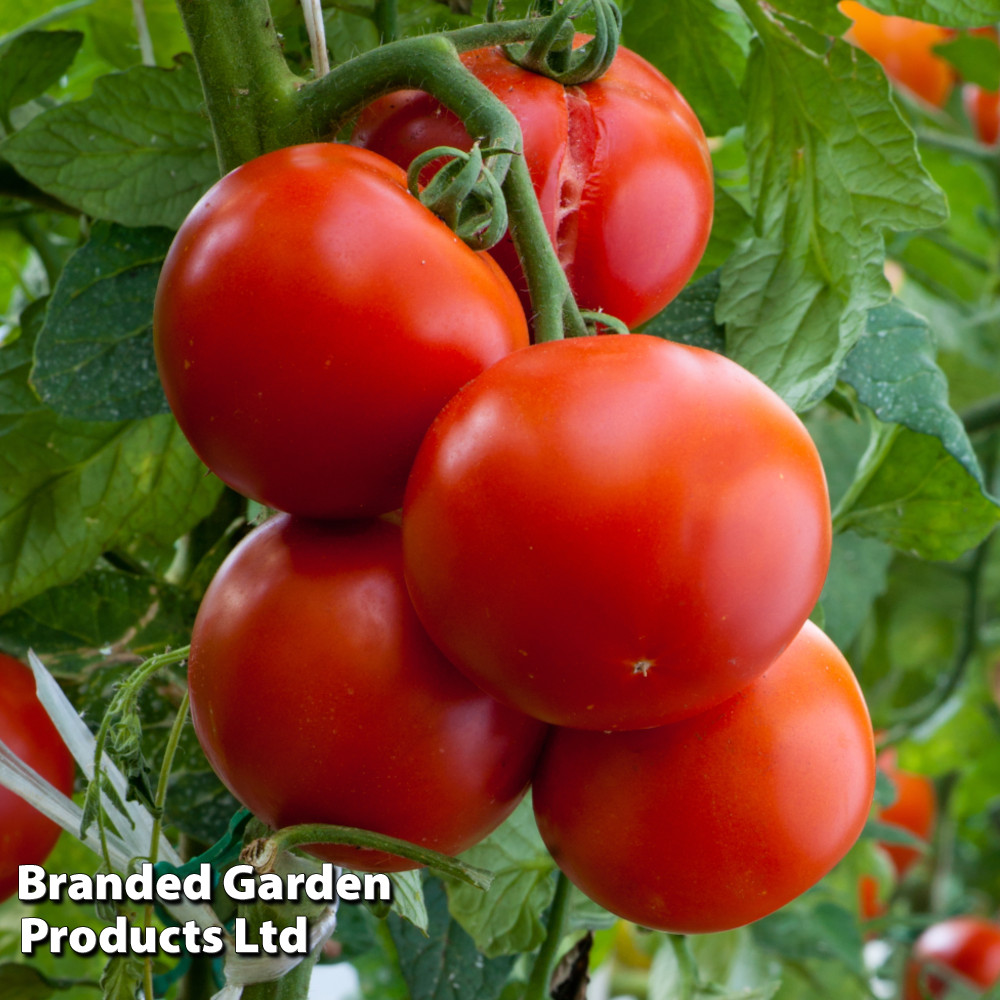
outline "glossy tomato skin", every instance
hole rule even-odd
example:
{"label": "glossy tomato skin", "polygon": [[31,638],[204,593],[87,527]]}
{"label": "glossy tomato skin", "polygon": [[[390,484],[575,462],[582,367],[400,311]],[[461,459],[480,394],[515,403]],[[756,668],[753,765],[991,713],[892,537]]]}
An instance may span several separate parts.
{"label": "glossy tomato skin", "polygon": [[[498,47],[464,53],[461,60],[515,114],[524,136],[524,154],[549,232],[580,306],[613,314],[632,327],[655,315],[677,294],[694,271],[707,243],[713,212],[712,168],[705,136],[696,117],[680,93],[660,72],[634,53],[620,46],[610,69],[596,81],[571,88],[512,64]],[[460,121],[421,91],[406,91],[384,97],[364,110],[352,140],[405,166],[418,154],[441,144],[468,149],[472,143]],[[493,252],[530,310],[525,282],[509,235]]]}
{"label": "glossy tomato skin", "polygon": [[[540,724],[495,702],[450,666],[428,640],[410,605],[402,578],[399,526],[382,521],[327,523],[277,516],[249,536],[228,558],[205,594],[192,635],[189,680],[193,724],[210,763],[237,798],[273,828],[309,822],[360,827],[415,842],[448,854],[458,853],[485,836],[509,814],[525,792],[546,728]],[[335,846],[315,849],[321,857],[355,868],[390,871],[416,867],[406,860],[375,852]]]}
{"label": "glossy tomato skin", "polygon": [[208,467],[237,491],[279,509],[314,517],[352,517],[398,509],[409,467],[423,434],[436,412],[459,387],[505,354],[527,343],[526,320],[510,284],[487,254],[475,254],[406,191],[403,171],[379,156],[350,146],[327,143],[281,149],[245,164],[219,181],[193,209],[171,245],[158,285],[154,313],[155,353],[166,395],[181,428]]}
{"label": "glossy tomato skin", "polygon": [[864,700],[852,671],[832,642],[809,622],[787,649],[761,677],[723,704],[677,724],[636,732],[601,733],[555,728],[547,742],[533,783],[533,802],[540,831],[557,864],[582,891],[615,914],[646,927],[680,933],[705,933],[738,927],[771,913],[817,882],[847,852],[863,828],[875,789],[874,738]]}
{"label": "glossy tomato skin", "polygon": [[887,76],[895,83],[902,86],[934,106],[941,107],[945,104],[954,85],[955,75],[949,63],[932,51],[934,46],[947,42],[952,34],[943,27],[901,17],[884,15],[869,9],[854,0],[844,0],[839,5],[842,12],[855,22],[845,37],[881,63]]}
{"label": "glossy tomato skin", "polygon": [[509,356],[467,386],[438,416],[418,453],[404,502],[403,529],[407,582],[418,613],[433,640],[456,665],[494,696],[549,723],[601,730],[645,728],[694,714],[724,700],[762,672],[796,634],[819,596],[830,557],[830,514],[824,475],[816,449],[798,418],[764,383],[721,355],[639,334],[546,342]]}
{"label": "glossy tomato skin", "polygon": [[[0,740],[19,758],[64,794],[72,795],[75,771],[73,758],[37,697],[34,678],[29,667],[10,656],[0,653]],[[17,888],[18,866],[22,864],[43,864],[57,841],[60,828],[13,792],[0,786],[0,901],[13,896]]]}
{"label": "glossy tomato skin", "polygon": [[[933,832],[937,814],[937,800],[933,783],[926,776],[898,769],[896,749],[889,749],[879,753],[878,764],[896,789],[896,799],[892,804],[880,809],[877,814],[879,821],[901,827],[925,841],[929,840]],[[921,856],[921,852],[916,848],[883,842],[881,846],[889,856],[898,877],[902,878]]]}
{"label": "glossy tomato skin", "polygon": [[[903,1000],[923,1000],[927,996],[943,999],[949,995],[948,976],[970,989],[984,991],[1000,981],[1000,927],[989,921],[975,916],[959,916],[935,924],[926,929],[916,941],[905,974]],[[934,969],[941,970],[941,974],[935,975]]]}

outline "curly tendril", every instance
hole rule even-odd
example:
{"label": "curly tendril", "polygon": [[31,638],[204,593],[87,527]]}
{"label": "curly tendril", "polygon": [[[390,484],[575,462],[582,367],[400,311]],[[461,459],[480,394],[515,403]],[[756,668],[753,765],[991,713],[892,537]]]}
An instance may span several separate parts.
{"label": "curly tendril", "polygon": [[[412,160],[407,173],[409,189],[422,203],[441,219],[473,250],[489,249],[501,239],[508,226],[507,208],[500,181],[483,160],[491,156],[509,156],[513,151],[499,148],[481,149],[477,140],[469,152],[446,146],[434,147]],[[425,166],[445,157],[450,159],[434,175],[427,185],[421,189],[419,183],[420,174]]]}

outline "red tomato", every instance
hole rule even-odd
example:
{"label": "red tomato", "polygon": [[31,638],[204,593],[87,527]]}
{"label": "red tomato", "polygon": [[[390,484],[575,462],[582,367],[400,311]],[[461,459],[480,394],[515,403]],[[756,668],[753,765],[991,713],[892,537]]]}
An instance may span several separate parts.
{"label": "red tomato", "polygon": [[615,914],[646,927],[681,933],[705,933],[738,927],[773,912],[817,882],[847,852],[863,828],[872,799],[875,776],[873,734],[863,696],[851,670],[833,643],[809,622],[787,649],[760,678],[720,706],[677,724],[637,732],[604,733],[553,729],[536,772],[532,797],[540,831],[557,864],[582,891]]}
{"label": "red tomato", "polygon": [[[926,776],[899,770],[896,765],[897,754],[894,748],[881,752],[878,759],[879,765],[896,789],[897,797],[892,804],[878,811],[877,818],[883,822],[901,827],[924,840],[928,840],[933,832],[937,810],[936,795],[933,783]],[[897,844],[883,843],[880,845],[889,855],[897,874],[900,879],[922,854],[918,849]]]}
{"label": "red tomato", "polygon": [[[525,792],[546,729],[541,724],[495,702],[451,667],[424,634],[408,600],[402,576],[399,528],[384,521],[325,523],[278,516],[246,538],[228,558],[205,594],[192,635],[189,678],[193,724],[211,765],[237,798],[273,828],[309,822],[354,826],[409,840],[448,854],[458,853],[485,836],[509,814]],[[417,866],[396,856],[330,845],[315,850],[321,857],[355,868],[391,871]]]}
{"label": "red tomato", "polygon": [[[37,697],[34,677],[28,666],[0,652],[0,742],[55,787],[67,795],[72,795],[76,763]],[[0,785],[0,902],[16,893],[19,864],[43,864],[60,836],[60,828],[13,792]]]}
{"label": "red tomato", "polygon": [[949,996],[949,983],[953,982],[975,992],[982,992],[1000,981],[1000,927],[989,921],[975,916],[960,916],[932,925],[923,932],[916,942],[905,973],[904,1000],[923,1000],[927,997],[941,998]]}
{"label": "red tomato", "polygon": [[975,84],[965,84],[962,89],[963,107],[978,139],[986,145],[996,145],[1000,132],[1000,93],[993,91],[987,91]]}
{"label": "red tomato", "polygon": [[506,358],[468,385],[437,417],[418,454],[404,500],[403,529],[407,582],[417,611],[434,642],[467,674],[495,697],[550,723],[604,730],[644,728],[694,714],[729,697],[763,671],[796,634],[820,594],[830,555],[830,512],[823,470],[815,446],[796,415],[764,384],[724,356],[640,334],[583,338],[535,345]]}
{"label": "red tomato", "polygon": [[[525,157],[549,232],[580,306],[616,315],[631,328],[655,315],[681,290],[701,259],[711,227],[713,208],[712,168],[705,136],[694,113],[670,81],[637,54],[621,47],[609,70],[596,81],[571,88],[512,64],[498,47],[463,53],[463,62],[515,115],[523,132]],[[393,93],[367,107],[352,140],[405,166],[418,154],[441,144],[468,149],[472,142],[458,119],[421,91]],[[493,252],[529,307],[526,286],[509,236]]]}
{"label": "red tomato", "polygon": [[933,53],[932,48],[949,40],[953,34],[943,27],[900,17],[884,15],[871,10],[852,0],[844,0],[839,5],[842,12],[855,21],[845,37],[880,62],[889,78],[934,106],[941,107],[945,104],[954,84],[955,74],[949,62]]}
{"label": "red tomato", "polygon": [[476,255],[406,191],[403,171],[376,155],[350,146],[327,143],[281,149],[244,165],[220,180],[195,207],[179,231],[163,267],[155,302],[154,329],[157,360],[169,403],[183,431],[207,466],[235,489],[270,506],[308,516],[335,517],[384,512],[399,507],[407,474],[422,435],[438,410],[459,387],[508,352],[527,343],[526,321],[511,286],[488,255]]}

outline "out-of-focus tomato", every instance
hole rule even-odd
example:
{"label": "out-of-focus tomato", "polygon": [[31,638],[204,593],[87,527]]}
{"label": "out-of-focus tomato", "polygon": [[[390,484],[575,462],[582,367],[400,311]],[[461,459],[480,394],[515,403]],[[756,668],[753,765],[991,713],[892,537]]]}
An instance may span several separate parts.
{"label": "out-of-focus tomato", "polygon": [[583,892],[614,913],[643,926],[679,933],[705,933],[737,927],[771,913],[818,881],[847,851],[863,829],[873,794],[875,775],[873,736],[865,702],[852,671],[833,643],[809,622],[787,649],[761,677],[723,704],[677,724],[637,732],[606,733],[553,729],[534,777],[533,800],[540,831],[557,864]]}
{"label": "out-of-focus tomato", "polygon": [[975,916],[960,916],[929,926],[916,941],[905,972],[904,989],[904,1000],[924,1000],[928,998],[946,998],[949,994],[949,982],[955,982],[972,991],[984,991],[1000,981],[1000,927],[990,921]]}
{"label": "out-of-focus tomato", "polygon": [[955,82],[955,74],[949,63],[932,51],[933,47],[949,40],[951,33],[943,27],[901,17],[883,15],[867,8],[854,0],[842,0],[839,6],[842,12],[855,22],[845,36],[882,64],[887,76],[893,81],[934,106],[941,107],[946,102]]}
{"label": "out-of-focus tomato", "polygon": [[154,334],[158,368],[170,406],[195,450],[212,471],[239,492],[282,510],[313,517],[355,517],[398,509],[412,459],[431,419],[457,389],[506,353],[527,344],[527,322],[511,285],[488,255],[474,253],[408,192],[402,170],[375,154],[343,144],[325,143],[281,149],[245,164],[219,181],[196,205],[175,237],[160,276],[154,308]]}
{"label": "out-of-focus tomato", "polygon": [[[933,783],[926,776],[902,770],[897,767],[897,754],[895,749],[888,749],[879,754],[878,764],[896,789],[896,798],[894,803],[877,811],[877,818],[883,822],[901,827],[924,840],[928,840],[933,831],[937,813],[936,795]],[[883,842],[882,847],[890,857],[897,874],[901,879],[922,854],[917,848]]]}
{"label": "out-of-focus tomato", "polygon": [[[278,516],[251,534],[231,553],[206,592],[193,630],[189,671],[192,716],[196,732],[216,773],[248,808],[273,828],[310,822],[353,826],[408,840],[448,854],[459,853],[486,835],[510,813],[525,791],[546,730],[541,724],[496,702],[457,672],[427,638],[410,604],[402,577],[399,527],[384,521],[326,523]],[[357,869],[392,871],[415,867],[413,863],[388,854],[342,846],[316,847],[317,855]]]}
{"label": "out-of-focus tomato", "polygon": [[965,84],[962,89],[963,105],[967,116],[978,139],[986,145],[996,145],[1000,134],[1000,93],[986,90],[975,84]]}
{"label": "out-of-focus tomato", "polygon": [[[524,153],[549,233],[580,306],[613,314],[632,327],[655,315],[678,293],[698,265],[708,239],[713,211],[712,168],[704,132],[688,104],[668,79],[638,55],[620,46],[609,70],[595,81],[570,88],[511,63],[499,47],[463,53],[462,61],[516,116],[524,137]],[[376,101],[364,111],[352,140],[406,167],[421,152],[442,145],[468,149],[472,143],[460,121],[424,92],[407,90]],[[510,236],[491,251],[521,294],[529,312],[526,286]]]}
{"label": "out-of-focus tomato", "polygon": [[[0,741],[16,756],[64,794],[72,794],[75,771],[73,758],[37,697],[34,677],[29,667],[10,656],[0,653]],[[60,828],[20,797],[0,786],[0,902],[16,892],[19,864],[43,864],[61,833]]]}
{"label": "out-of-focus tomato", "polygon": [[420,449],[405,496],[403,527],[407,582],[418,613],[434,642],[469,676],[497,698],[554,724],[605,730],[651,727],[702,711],[733,694],[762,672],[796,635],[822,589],[830,552],[830,512],[824,474],[815,446],[796,414],[758,379],[721,355],[635,333],[538,344],[505,358],[463,389],[438,416]]}

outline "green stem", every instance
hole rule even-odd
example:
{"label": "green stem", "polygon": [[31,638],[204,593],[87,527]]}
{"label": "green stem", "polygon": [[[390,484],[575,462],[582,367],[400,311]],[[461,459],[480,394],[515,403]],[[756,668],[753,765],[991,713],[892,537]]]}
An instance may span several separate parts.
{"label": "green stem", "polygon": [[489,888],[494,878],[493,873],[466,864],[456,859],[401,839],[351,827],[323,824],[303,824],[282,829],[261,844],[255,867],[265,870],[280,853],[301,846],[326,843],[370,849],[406,858],[451,877],[484,890]]}
{"label": "green stem", "polygon": [[564,873],[560,871],[557,880],[555,894],[548,914],[545,939],[535,959],[527,986],[521,1000],[546,1000],[550,995],[551,978],[559,956],[559,949],[564,933],[569,910],[570,882]]}
{"label": "green stem", "polygon": [[276,148],[310,140],[311,136],[297,119],[296,92],[301,82],[286,65],[267,0],[177,0],[185,29],[190,39],[204,90],[208,115],[213,128],[221,171],[226,173],[242,163]]}
{"label": "green stem", "polygon": [[398,22],[397,0],[374,0],[374,19],[382,44],[386,44],[395,40],[397,36]]}

